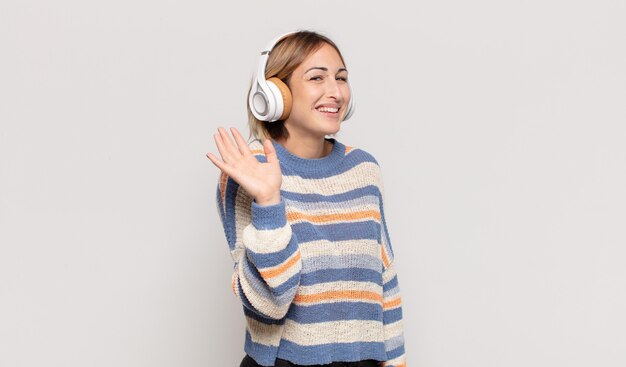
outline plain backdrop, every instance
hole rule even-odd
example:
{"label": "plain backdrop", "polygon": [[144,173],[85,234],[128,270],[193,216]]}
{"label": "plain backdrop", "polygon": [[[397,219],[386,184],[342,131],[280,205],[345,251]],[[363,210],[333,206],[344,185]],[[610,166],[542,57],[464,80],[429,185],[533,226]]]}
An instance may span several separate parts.
{"label": "plain backdrop", "polygon": [[214,201],[218,170],[204,155],[217,152],[212,136],[219,126],[234,126],[247,135],[245,96],[262,47],[276,35],[296,29],[316,30],[332,38],[344,54],[357,104],[355,113],[336,137],[345,144],[367,150],[379,160],[385,184],[388,222],[402,290],[408,367],[626,366],[626,268],[626,4],[623,0],[439,1],[398,2],[330,1],[106,1],[1,1],[0,14],[0,366],[113,366],[117,367],[238,366],[243,355],[244,323],[242,308],[230,289],[232,262]]}

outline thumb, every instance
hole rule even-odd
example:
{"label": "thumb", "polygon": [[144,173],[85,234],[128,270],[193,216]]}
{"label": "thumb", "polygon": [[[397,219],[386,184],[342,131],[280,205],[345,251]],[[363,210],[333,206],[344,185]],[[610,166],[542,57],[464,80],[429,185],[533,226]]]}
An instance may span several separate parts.
{"label": "thumb", "polygon": [[264,150],[266,158],[268,163],[277,163],[278,159],[276,151],[273,144],[269,138],[268,138],[264,140],[263,145]]}

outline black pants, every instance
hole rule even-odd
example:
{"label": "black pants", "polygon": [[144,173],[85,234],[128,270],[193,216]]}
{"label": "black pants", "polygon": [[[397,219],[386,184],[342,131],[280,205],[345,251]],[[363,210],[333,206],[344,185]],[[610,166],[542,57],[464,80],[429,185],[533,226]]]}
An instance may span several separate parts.
{"label": "black pants", "polygon": [[[303,366],[294,364],[289,361],[278,358],[277,357],[276,362],[274,367],[345,367],[379,367],[379,362],[375,360],[365,360],[353,362],[332,362],[331,364],[319,365],[315,365]],[[239,367],[262,367],[261,365],[257,364],[255,360],[248,355],[246,355],[243,359]]]}

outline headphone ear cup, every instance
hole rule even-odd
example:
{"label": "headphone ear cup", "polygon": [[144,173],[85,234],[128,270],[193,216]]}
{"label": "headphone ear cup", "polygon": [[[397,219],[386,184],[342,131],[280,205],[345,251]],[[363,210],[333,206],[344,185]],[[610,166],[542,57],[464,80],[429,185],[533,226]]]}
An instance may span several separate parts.
{"label": "headphone ear cup", "polygon": [[267,79],[268,84],[271,83],[276,86],[276,87],[280,92],[280,96],[276,96],[278,101],[282,101],[282,114],[275,120],[285,120],[290,114],[292,106],[292,96],[288,86],[281,80],[275,76],[271,78]]}
{"label": "headphone ear cup", "polygon": [[347,110],[344,117],[342,121],[346,121],[347,120],[351,117],[354,112],[355,108],[355,103],[354,94],[352,93],[352,89],[350,86],[350,100],[348,104]]}

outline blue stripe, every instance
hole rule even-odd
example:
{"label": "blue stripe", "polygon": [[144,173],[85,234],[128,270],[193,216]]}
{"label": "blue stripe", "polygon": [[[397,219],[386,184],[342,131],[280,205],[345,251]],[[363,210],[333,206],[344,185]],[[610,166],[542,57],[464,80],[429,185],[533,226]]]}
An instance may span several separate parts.
{"label": "blue stripe", "polygon": [[387,283],[383,284],[383,290],[386,291],[398,286],[398,284],[397,275],[394,275],[392,279],[390,279]]}
{"label": "blue stripe", "polygon": [[405,353],[404,345],[402,345],[398,347],[387,352],[387,356],[388,360],[390,360],[399,357]]}
{"label": "blue stripe", "polygon": [[[272,290],[275,295],[282,296],[289,294],[295,295],[295,292],[297,292],[297,289],[293,290],[292,288],[296,287],[299,285],[301,278],[301,273],[298,272],[292,276],[286,281]],[[290,290],[294,291],[290,293],[287,292]]]}
{"label": "blue stripe", "polygon": [[287,318],[301,324],[317,323],[329,321],[350,320],[366,320],[383,321],[383,316],[381,310],[380,304],[375,303],[357,302],[337,302],[331,303],[303,306],[294,304],[290,307]]}
{"label": "blue stripe", "polygon": [[259,230],[271,230],[284,227],[287,223],[286,216],[285,202],[281,195],[279,203],[271,205],[260,205],[253,199],[251,203],[251,220],[255,228]]}
{"label": "blue stripe", "polygon": [[401,334],[396,336],[385,341],[385,345],[387,350],[394,350],[398,348],[403,347],[404,343],[404,338],[403,334]]}
{"label": "blue stripe", "polygon": [[275,361],[275,357],[277,353],[278,347],[261,344],[253,341],[250,334],[246,328],[244,351],[256,360],[258,364],[265,366],[274,366]]}
{"label": "blue stripe", "polygon": [[374,220],[364,220],[366,221],[325,224],[315,224],[308,222],[295,223],[291,224],[293,231],[297,233],[299,243],[322,240],[335,241],[355,240],[366,239],[378,241],[380,237],[380,224]]}
{"label": "blue stripe", "polygon": [[383,293],[383,297],[386,299],[390,298],[400,293],[400,288],[396,286],[396,287],[386,290]]}
{"label": "blue stripe", "polygon": [[315,270],[307,273],[303,273],[302,277],[299,284],[305,286],[328,282],[348,280],[351,281],[371,282],[382,286],[382,277],[380,272],[374,270],[352,267],[348,268],[338,269],[327,270],[329,269]]}
{"label": "blue stripe", "polygon": [[259,162],[263,163],[267,163],[267,159],[265,155],[258,154],[254,154],[254,155]]}
{"label": "blue stripe", "polygon": [[[231,251],[235,249],[236,236],[235,209],[236,195],[239,187],[238,183],[228,176],[225,186],[225,192],[224,202],[221,199],[221,194],[220,183],[218,183],[217,195],[220,205],[220,212],[226,238]],[[225,201],[226,204],[224,208],[224,203]]]}
{"label": "blue stripe", "polygon": [[279,320],[270,318],[268,317],[264,317],[258,313],[251,310],[247,307],[243,307],[244,315],[245,315],[257,321],[266,324],[280,325],[285,323],[286,318],[283,318]]}
{"label": "blue stripe", "polygon": [[381,269],[382,260],[379,258],[364,254],[350,254],[348,255],[322,255],[303,259],[302,266],[302,274],[309,273],[320,270],[333,269],[356,268],[369,269],[377,272]]}
{"label": "blue stripe", "polygon": [[257,309],[250,303],[241,286],[241,283],[239,278],[237,279],[238,283],[239,291],[241,301],[244,307],[251,311],[252,312],[256,313],[260,316],[264,318],[271,318],[267,315],[266,315]]}
{"label": "blue stripe", "polygon": [[329,169],[315,170],[303,170],[297,171],[288,166],[281,165],[281,168],[284,175],[296,176],[308,179],[321,179],[340,174],[356,166],[365,162],[371,162],[379,165],[375,158],[367,152],[361,149],[355,148],[351,152],[344,156],[339,158],[343,160],[343,161]]}
{"label": "blue stripe", "polygon": [[390,310],[384,310],[383,315],[384,325],[393,323],[402,319],[402,308],[401,306]]}

